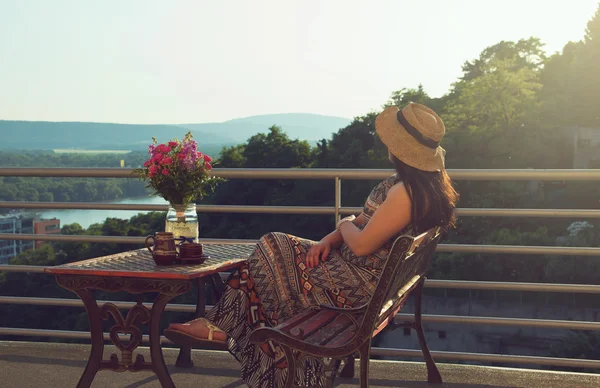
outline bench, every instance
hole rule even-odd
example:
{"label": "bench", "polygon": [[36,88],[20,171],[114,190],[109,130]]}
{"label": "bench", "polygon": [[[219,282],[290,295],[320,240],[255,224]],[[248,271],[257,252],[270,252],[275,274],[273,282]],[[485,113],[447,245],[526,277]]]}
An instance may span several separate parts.
{"label": "bench", "polygon": [[[400,327],[409,327],[416,330],[423,355],[426,363],[429,383],[443,383],[440,374],[428,349],[421,324],[421,309],[422,289],[426,274],[440,238],[440,229],[436,227],[418,236],[402,235],[395,240],[373,295],[369,302],[361,306],[346,309],[323,305],[309,309],[273,327],[256,328],[251,334],[250,341],[258,344],[273,341],[280,345],[286,356],[288,367],[288,374],[285,388],[295,387],[296,367],[306,358],[312,357],[320,360],[323,366],[323,375],[326,379],[328,388],[332,386],[338,370],[343,360],[344,364],[341,377],[354,377],[354,358],[357,353],[360,358],[360,388],[368,387],[369,362],[372,338],[389,325],[393,329]],[[415,308],[414,321],[396,325],[393,320],[411,293],[415,294]]]}

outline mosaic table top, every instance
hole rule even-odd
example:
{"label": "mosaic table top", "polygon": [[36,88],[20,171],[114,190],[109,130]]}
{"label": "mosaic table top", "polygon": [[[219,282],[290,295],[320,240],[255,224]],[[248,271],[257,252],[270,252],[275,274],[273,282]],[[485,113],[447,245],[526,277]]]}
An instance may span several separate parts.
{"label": "mosaic table top", "polygon": [[203,244],[204,251],[209,257],[203,264],[177,264],[165,266],[157,266],[152,258],[151,253],[145,248],[110,255],[46,268],[45,272],[57,275],[82,275],[116,277],[129,277],[153,279],[185,279],[189,280],[237,268],[247,259],[254,249],[255,244]]}

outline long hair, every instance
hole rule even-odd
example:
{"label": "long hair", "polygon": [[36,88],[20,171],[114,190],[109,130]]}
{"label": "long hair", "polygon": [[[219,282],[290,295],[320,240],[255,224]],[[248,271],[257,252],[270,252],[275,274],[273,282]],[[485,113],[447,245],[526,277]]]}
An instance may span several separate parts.
{"label": "long hair", "polygon": [[407,189],[411,201],[412,207],[411,221],[413,229],[416,233],[421,233],[435,226],[440,226],[444,230],[455,227],[456,219],[454,212],[459,195],[454,188],[451,179],[445,170],[438,172],[430,172],[419,170],[408,165],[391,155],[391,159],[394,165],[398,177],[404,184]]}

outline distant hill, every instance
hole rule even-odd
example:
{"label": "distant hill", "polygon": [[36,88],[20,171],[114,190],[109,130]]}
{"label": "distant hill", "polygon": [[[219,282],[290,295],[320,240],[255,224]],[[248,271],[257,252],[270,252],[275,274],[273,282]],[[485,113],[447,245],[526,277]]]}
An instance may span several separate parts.
{"label": "distant hill", "polygon": [[352,121],[345,118],[303,113],[289,113],[287,114],[274,114],[255,116],[231,120],[220,123],[180,124],[183,127],[204,132],[212,133],[216,130],[221,135],[235,140],[239,143],[244,142],[250,137],[258,133],[264,133],[268,132],[268,128],[274,125],[281,126],[286,133],[292,138],[298,138],[302,140],[316,141],[325,138],[330,138],[332,133],[336,132],[340,129],[345,127]]}
{"label": "distant hill", "polygon": [[[188,130],[176,125],[143,125],[79,122],[48,122],[26,121],[0,121],[0,134],[3,139],[0,143],[0,149],[38,149],[43,150],[71,148],[93,150],[105,149],[120,150],[138,150],[145,149],[151,142],[154,135],[160,142],[176,137],[181,139]],[[193,131],[195,138],[202,139],[203,144],[232,144],[236,142],[224,136]]]}
{"label": "distant hill", "polygon": [[176,137],[181,139],[189,129],[194,136],[199,143],[201,149],[208,148],[213,152],[223,146],[228,146],[245,142],[251,136],[257,133],[266,133],[271,125],[280,125],[290,137],[314,142],[323,138],[330,138],[331,134],[351,123],[349,119],[311,114],[295,113],[256,116],[232,120],[220,123],[210,123],[167,125],[122,124],[81,122],[0,121],[0,134],[2,138],[0,149],[19,149],[42,150],[65,149],[102,150],[145,150],[154,135],[160,143]]}

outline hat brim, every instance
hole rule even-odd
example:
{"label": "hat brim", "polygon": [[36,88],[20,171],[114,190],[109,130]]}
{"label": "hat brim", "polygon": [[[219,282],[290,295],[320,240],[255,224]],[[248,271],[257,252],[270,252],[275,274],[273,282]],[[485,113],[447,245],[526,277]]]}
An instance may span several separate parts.
{"label": "hat brim", "polygon": [[382,113],[377,116],[375,123],[376,132],[382,141],[387,147],[391,154],[406,164],[417,169],[431,172],[440,171],[445,168],[445,150],[440,146],[434,149],[426,146],[417,141],[413,136],[406,131],[402,125],[398,122],[397,115],[399,108],[395,106],[384,109]]}

